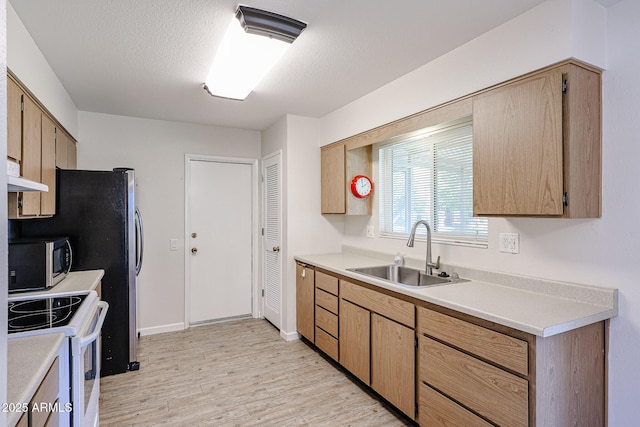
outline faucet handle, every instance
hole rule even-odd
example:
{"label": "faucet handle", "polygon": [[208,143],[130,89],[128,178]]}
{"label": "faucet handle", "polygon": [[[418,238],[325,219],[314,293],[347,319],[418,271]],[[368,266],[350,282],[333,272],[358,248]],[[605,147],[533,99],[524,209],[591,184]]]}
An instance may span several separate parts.
{"label": "faucet handle", "polygon": [[435,263],[429,262],[428,265],[433,268],[438,269],[440,269],[440,256],[438,256],[436,261]]}

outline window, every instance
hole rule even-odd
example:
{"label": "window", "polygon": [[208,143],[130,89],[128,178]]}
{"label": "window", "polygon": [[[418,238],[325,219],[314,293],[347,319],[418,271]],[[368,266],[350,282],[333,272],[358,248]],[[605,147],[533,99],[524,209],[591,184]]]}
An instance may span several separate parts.
{"label": "window", "polygon": [[[473,217],[473,188],[472,125],[471,116],[464,119],[400,136],[381,144],[379,148],[380,181],[380,225],[381,235],[389,237],[409,235],[413,223],[421,219],[427,220],[431,227],[434,241],[446,243],[455,243],[486,247],[488,230],[487,218]],[[426,229],[421,226],[417,234],[426,235]]]}

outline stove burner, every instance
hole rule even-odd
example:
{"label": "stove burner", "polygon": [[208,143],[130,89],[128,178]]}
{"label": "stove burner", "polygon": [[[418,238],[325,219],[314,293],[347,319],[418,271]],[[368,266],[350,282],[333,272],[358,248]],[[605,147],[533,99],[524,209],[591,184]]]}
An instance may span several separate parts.
{"label": "stove burner", "polygon": [[67,325],[73,316],[78,307],[86,296],[83,295],[75,296],[36,299],[20,301],[15,301],[9,302],[8,309],[8,333],[29,331]]}

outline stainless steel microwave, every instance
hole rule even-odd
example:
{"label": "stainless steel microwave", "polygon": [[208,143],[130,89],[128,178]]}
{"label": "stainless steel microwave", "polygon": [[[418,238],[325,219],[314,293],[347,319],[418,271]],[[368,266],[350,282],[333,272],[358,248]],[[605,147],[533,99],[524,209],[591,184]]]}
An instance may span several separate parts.
{"label": "stainless steel microwave", "polygon": [[45,290],[54,286],[66,277],[71,269],[73,256],[69,239],[64,237],[56,238],[34,238],[10,240],[8,247],[8,260],[9,274],[8,283],[9,293]]}

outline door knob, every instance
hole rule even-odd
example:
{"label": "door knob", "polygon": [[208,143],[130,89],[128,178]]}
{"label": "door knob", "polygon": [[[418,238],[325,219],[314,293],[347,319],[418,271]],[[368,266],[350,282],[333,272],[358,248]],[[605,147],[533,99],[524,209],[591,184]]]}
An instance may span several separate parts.
{"label": "door knob", "polygon": [[278,246],[276,246],[271,249],[275,252],[279,252],[280,251],[280,247]]}
{"label": "door knob", "polygon": [[195,255],[196,253],[197,255],[198,249],[194,247],[191,249],[191,253]]}
{"label": "door knob", "polygon": [[195,232],[191,234],[192,239],[193,238],[196,238],[197,236],[197,232],[196,234]]}

